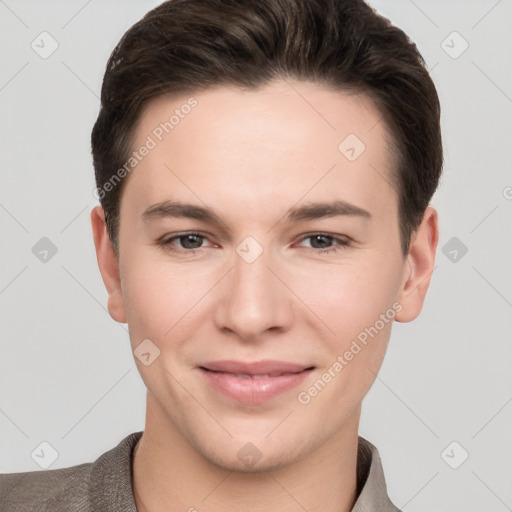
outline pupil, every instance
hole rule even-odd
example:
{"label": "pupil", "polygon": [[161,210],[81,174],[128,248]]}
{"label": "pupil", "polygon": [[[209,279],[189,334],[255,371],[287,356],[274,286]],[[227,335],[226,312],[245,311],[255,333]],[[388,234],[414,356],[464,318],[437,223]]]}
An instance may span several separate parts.
{"label": "pupil", "polygon": [[185,241],[185,245],[184,243],[185,248],[195,248],[197,247],[191,247],[189,246],[189,242],[191,241],[191,245],[194,246],[194,238],[195,240],[196,245],[199,239],[199,247],[200,245],[200,236],[192,234],[183,237]]}
{"label": "pupil", "polygon": [[[322,244],[321,239],[323,239],[328,245],[328,241],[326,236],[322,235],[317,235],[313,237],[315,238],[314,239],[317,243],[320,239],[320,245],[322,246]],[[325,246],[325,242],[323,245]]]}

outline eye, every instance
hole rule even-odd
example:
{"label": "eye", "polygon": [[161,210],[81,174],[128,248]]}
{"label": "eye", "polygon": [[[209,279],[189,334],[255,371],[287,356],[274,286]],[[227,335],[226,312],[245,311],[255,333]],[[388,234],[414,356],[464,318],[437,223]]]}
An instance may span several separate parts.
{"label": "eye", "polygon": [[[189,233],[182,233],[160,241],[159,240],[158,245],[162,247],[166,250],[178,252],[192,252],[202,248],[201,246],[203,242],[206,238],[205,236],[195,232],[191,232]],[[175,241],[179,241],[182,248],[176,247]]]}
{"label": "eye", "polygon": [[301,241],[311,240],[313,246],[312,249],[313,251],[318,253],[323,254],[334,252],[341,250],[351,244],[348,240],[336,237],[332,235],[327,234],[323,233],[316,233],[305,236]]}

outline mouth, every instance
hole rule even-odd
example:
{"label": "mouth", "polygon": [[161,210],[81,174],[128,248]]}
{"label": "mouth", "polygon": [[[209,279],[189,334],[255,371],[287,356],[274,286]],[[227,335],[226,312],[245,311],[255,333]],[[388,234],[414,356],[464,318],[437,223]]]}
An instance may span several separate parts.
{"label": "mouth", "polygon": [[[234,376],[241,379],[265,379],[284,376],[296,375],[302,372],[276,372],[268,374],[240,374],[228,372],[224,372],[211,370],[200,366],[201,369],[215,373],[229,375]],[[306,368],[304,371],[311,369],[312,368]]]}
{"label": "mouth", "polygon": [[267,360],[263,361],[248,363],[236,361],[219,361],[206,363],[198,367],[211,389],[236,402],[255,405],[264,403],[298,386],[316,367],[287,362]]}
{"label": "mouth", "polygon": [[231,360],[222,360],[220,361],[206,362],[199,367],[209,371],[239,375],[256,376],[254,375],[265,376],[278,376],[284,374],[296,374],[314,367],[291,362],[275,360],[266,360],[250,362],[246,362]]}

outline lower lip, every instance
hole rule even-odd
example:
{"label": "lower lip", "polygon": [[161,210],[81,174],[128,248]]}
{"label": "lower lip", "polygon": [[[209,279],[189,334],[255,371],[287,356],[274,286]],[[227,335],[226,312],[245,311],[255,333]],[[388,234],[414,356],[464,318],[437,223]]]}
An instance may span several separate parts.
{"label": "lower lip", "polygon": [[258,379],[250,378],[241,378],[237,377],[233,374],[223,373],[211,371],[200,368],[200,370],[212,387],[226,396],[239,402],[254,405],[258,405],[270,400],[278,395],[296,387],[311,373],[312,369],[305,370],[299,373]]}

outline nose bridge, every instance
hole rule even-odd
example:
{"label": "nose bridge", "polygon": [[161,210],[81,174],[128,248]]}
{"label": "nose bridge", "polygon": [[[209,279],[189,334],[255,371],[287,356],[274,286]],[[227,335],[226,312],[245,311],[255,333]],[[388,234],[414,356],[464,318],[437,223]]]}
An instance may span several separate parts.
{"label": "nose bridge", "polygon": [[228,275],[218,305],[216,316],[218,327],[237,332],[241,337],[249,339],[262,335],[266,330],[279,328],[281,330],[288,328],[292,318],[291,298],[286,287],[274,273],[277,269],[271,251],[265,249],[253,237],[248,237],[236,247],[236,253],[233,258],[233,269]]}

